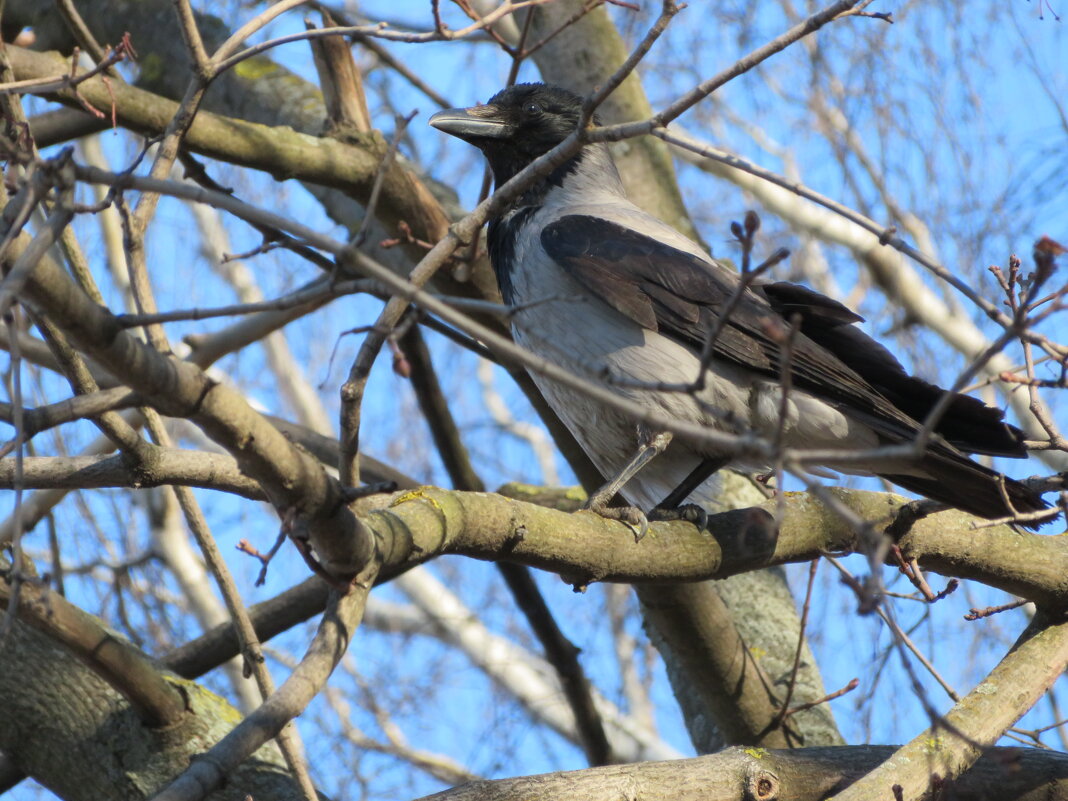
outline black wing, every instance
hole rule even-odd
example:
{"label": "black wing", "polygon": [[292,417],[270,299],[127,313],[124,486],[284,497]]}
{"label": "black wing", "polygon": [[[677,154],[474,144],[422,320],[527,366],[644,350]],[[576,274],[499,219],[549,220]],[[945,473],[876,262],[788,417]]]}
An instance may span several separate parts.
{"label": "black wing", "polygon": [[[791,371],[795,385],[844,410],[860,414],[892,442],[910,436],[944,390],[907,374],[891,353],[852,324],[863,319],[841,304],[804,287],[784,282],[759,286],[742,297],[715,342],[715,356],[746,367],[777,381],[780,375],[782,335],[786,332],[786,317],[799,316],[800,328],[791,359]],[[734,276],[721,274],[700,259],[636,231],[601,218],[570,214],[545,227],[540,240],[547,253],[587,289],[639,324],[699,351],[736,287]],[[959,394],[937,430],[951,443],[969,451],[1009,456],[1023,456],[1022,433],[1001,421],[1001,411]]]}
{"label": "black wing", "polygon": [[[947,390],[909,374],[889,351],[853,324],[863,319],[840,303],[800,285],[780,282],[758,286],[756,290],[765,296],[772,307],[785,317],[800,315],[800,331],[836,356],[868,382],[877,392],[910,417],[922,421]],[[936,430],[954,446],[971,453],[1022,458],[1028,455],[1023,445],[1024,432],[1004,422],[1002,411],[968,395],[955,394]]]}

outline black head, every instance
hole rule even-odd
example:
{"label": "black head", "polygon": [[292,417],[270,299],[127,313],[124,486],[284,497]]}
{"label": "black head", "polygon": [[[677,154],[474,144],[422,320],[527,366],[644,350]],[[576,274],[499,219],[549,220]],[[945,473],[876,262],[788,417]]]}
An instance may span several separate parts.
{"label": "black head", "polygon": [[583,98],[563,88],[534,83],[512,86],[498,93],[485,105],[440,111],[428,120],[432,126],[466,141],[482,150],[490,164],[497,185],[502,184],[537,158],[556,146],[575,130],[579,122]]}

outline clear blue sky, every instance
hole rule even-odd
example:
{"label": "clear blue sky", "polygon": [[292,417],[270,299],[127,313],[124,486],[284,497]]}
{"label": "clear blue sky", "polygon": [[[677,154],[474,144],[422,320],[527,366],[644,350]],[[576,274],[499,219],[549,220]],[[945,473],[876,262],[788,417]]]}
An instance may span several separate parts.
{"label": "clear blue sky", "polygon": [[[891,27],[871,19],[838,23],[856,31],[827,46],[828,71],[844,84],[854,125],[887,171],[891,192],[918,215],[941,214],[935,238],[948,264],[984,282],[986,264],[1003,263],[1010,249],[1026,257],[1038,234],[1067,241],[1068,123],[1062,116],[1068,96],[1068,35],[1048,10],[1038,19],[1039,4],[1013,0],[994,11],[917,7]],[[367,633],[353,648],[368,675],[388,674],[393,662],[422,663],[445,669],[451,693],[434,715],[446,725],[432,728],[416,703],[399,716],[419,747],[443,751],[492,776],[583,766],[579,751],[520,723],[504,748],[492,740],[482,718],[523,719],[523,713],[487,688],[484,677],[456,656],[426,639],[399,645],[395,637]],[[823,139],[810,130],[796,99],[812,78],[788,52],[772,61],[758,78],[743,78],[682,120],[690,129],[775,170],[784,163],[746,137],[742,123],[759,127],[769,140],[788,146],[805,182],[834,198],[849,199],[854,187],[878,220],[886,217],[877,194],[856,166],[843,173]],[[926,719],[895,654],[883,666],[877,659],[888,639],[882,623],[855,614],[855,601],[823,564],[810,637],[829,690],[861,675],[862,689],[835,703],[847,741],[895,742],[913,735]],[[681,13],[653,54],[644,81],[654,105],[665,102],[786,26],[777,9],[742,1],[717,5],[717,14],[747,21],[749,28],[705,25],[710,13],[701,1]],[[962,693],[985,673],[1023,627],[1023,613],[959,627],[955,622],[970,606],[1000,603],[1003,595],[972,583],[933,608],[901,601],[896,612],[907,630],[930,615],[934,622],[918,629],[919,645]],[[489,487],[512,480],[541,481],[539,466],[525,443],[499,435],[482,405],[472,358],[430,335],[432,347],[476,463]],[[429,483],[448,484],[423,427],[411,423],[414,407],[409,388],[382,360],[374,373],[365,411],[366,449]],[[393,126],[376,90],[387,91],[399,112],[420,109],[404,146],[471,207],[482,179],[478,154],[424,125],[434,105],[398,78],[371,77],[371,104],[378,124],[388,132]],[[231,297],[189,245],[198,238],[194,222],[180,204],[164,201],[149,248],[162,305],[181,306],[227,303]],[[387,45],[398,57],[458,106],[485,100],[504,83],[508,60],[488,44]],[[378,302],[352,297],[289,329],[290,341],[334,410],[337,389],[360,341],[341,332],[374,319]],[[579,596],[551,575],[539,579],[566,631],[582,647],[584,663],[609,695],[618,691],[598,588]],[[693,169],[682,169],[679,177],[705,239],[726,256],[726,223],[747,209],[745,198]],[[452,561],[442,569],[453,587],[499,631],[509,631],[510,607],[490,566]],[[201,492],[227,553],[241,536],[269,544],[277,525],[271,511]],[[252,200],[268,198],[307,224],[342,235],[300,186],[218,170]],[[959,370],[960,360],[922,331],[884,340],[906,361],[925,369]],[[278,398],[256,349],[219,365],[266,407],[275,410]],[[313,276],[311,268],[272,253],[253,264],[267,294],[279,293]],[[249,601],[263,600],[304,576],[305,568],[292,553],[281,555],[266,587],[249,591]],[[665,738],[683,751],[690,748],[661,671],[655,684]],[[103,494],[88,502],[102,528],[143,540],[142,521],[128,522]],[[426,28],[428,3],[367,2],[364,12]],[[900,323],[875,293],[864,308],[872,334],[882,335]],[[275,51],[279,60],[315,80],[304,44]],[[829,264],[847,291],[858,275],[847,254],[829,251]],[[58,513],[59,530],[69,537],[85,526],[83,511],[68,502]],[[502,373],[495,384],[519,419],[535,418]],[[104,133],[105,146],[118,165],[131,154],[127,137]],[[235,251],[257,246],[259,237],[237,223],[229,226]],[[969,64],[931,77],[933,58],[952,54]],[[172,325],[171,339],[225,325],[220,322]],[[926,675],[916,671],[936,709],[945,710],[949,703]],[[100,254],[98,229],[83,220],[80,228],[90,254]],[[302,28],[299,14],[290,14],[271,29],[273,35]],[[234,555],[229,561],[249,584],[256,566]],[[110,599],[95,600],[96,590],[83,586],[86,606],[114,609]],[[791,238],[777,221],[764,217],[768,237]],[[308,635],[301,630],[283,640],[297,651]],[[1050,722],[1043,705],[1022,726]],[[886,579],[899,592],[911,590],[886,570]],[[867,570],[860,556],[846,561],[859,574]],[[1043,471],[1033,463],[1014,469],[1014,475]],[[47,382],[53,400],[64,394],[59,382]],[[347,777],[324,777],[328,793]],[[383,769],[380,759],[367,757],[367,772]],[[1056,406],[1061,425],[1068,424],[1062,398]],[[421,793],[436,789],[430,780],[417,779]],[[957,143],[944,138],[947,126],[961,134]],[[43,551],[42,528],[29,543]],[[641,2],[646,19],[660,4]],[[31,790],[20,787],[11,797],[27,798]],[[313,749],[330,749],[331,743],[312,741]],[[871,693],[862,712],[853,709]],[[536,78],[529,66],[521,77]]]}

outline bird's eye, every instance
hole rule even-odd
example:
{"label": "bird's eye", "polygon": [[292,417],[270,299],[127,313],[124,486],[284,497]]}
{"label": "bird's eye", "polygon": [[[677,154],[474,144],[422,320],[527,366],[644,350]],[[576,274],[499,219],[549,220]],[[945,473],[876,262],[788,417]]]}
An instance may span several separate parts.
{"label": "bird's eye", "polygon": [[542,113],[543,109],[537,102],[531,102],[526,105],[524,109],[524,113],[528,116],[536,116]]}

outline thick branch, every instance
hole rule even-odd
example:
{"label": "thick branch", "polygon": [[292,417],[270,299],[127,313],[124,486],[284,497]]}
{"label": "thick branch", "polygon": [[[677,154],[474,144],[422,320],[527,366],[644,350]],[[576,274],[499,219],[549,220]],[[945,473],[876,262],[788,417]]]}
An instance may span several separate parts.
{"label": "thick branch", "polygon": [[254,712],[223,738],[200,759],[193,762],[185,772],[155,797],[156,801],[200,801],[208,791],[220,785],[245,759],[278,733],[284,725],[301,713],[324,685],[346,649],[362,617],[368,592],[374,579],[376,566],[372,564],[351,591],[341,597],[335,594],[320,623],[316,636],[303,659],[283,685]]}
{"label": "thick branch", "polygon": [[[48,593],[31,583],[24,582],[19,584],[17,602],[17,618],[63,646],[76,656],[98,676],[126,698],[146,725],[157,728],[175,726],[186,713],[186,704],[182,691],[137,649],[108,631],[97,618],[83,611],[60,596]],[[0,607],[7,609],[12,600],[11,586],[0,575]]]}
{"label": "thick branch", "polygon": [[[122,695],[54,639],[19,621],[14,622],[0,647],[0,698],[5,699],[0,721],[0,748],[12,764],[67,801],[93,801],[104,798],[120,801],[141,801],[178,773],[234,725],[241,714],[217,694],[171,676],[165,680],[172,691],[179,692],[190,709],[176,725],[163,730],[148,730]],[[251,796],[260,801],[290,801],[300,797],[276,748],[269,744],[230,774],[227,792],[217,797],[239,799]],[[8,781],[17,778],[8,770],[2,778]]]}
{"label": "thick branch", "polygon": [[[388,146],[379,133],[353,134],[345,141],[310,136],[284,127],[273,127],[226,117],[201,110],[193,120],[182,142],[189,150],[219,160],[264,171],[280,180],[294,178],[344,190],[362,202],[369,200],[378,166]],[[409,225],[415,238],[433,242],[443,237],[450,222],[428,189],[409,171],[395,164],[386,172],[375,212],[392,231],[401,219]],[[99,76],[79,84],[78,92],[88,103],[108,113],[113,110],[120,125],[142,134],[154,135],[163,131],[178,109],[177,103],[128,84],[112,82],[110,89]],[[70,61],[54,53],[39,53],[8,45],[9,54],[17,77],[23,79],[69,74]],[[72,107],[82,107],[72,91],[61,91],[54,97]]]}
{"label": "thick branch", "polygon": [[[783,515],[777,529],[773,522],[779,501],[710,516],[707,533],[681,522],[652,524],[649,536],[636,543],[628,527],[587,512],[570,514],[490,494],[451,492],[429,487],[400,495],[388,509],[373,513],[364,519],[382,543],[392,543],[386,556],[388,566],[426,560],[439,553],[457,553],[488,560],[503,558],[554,572],[580,586],[596,581],[639,583],[683,582],[725,577],[767,566],[807,561],[827,552],[851,552],[857,547],[856,534],[844,520],[809,493],[791,493],[782,500]],[[923,568],[951,576],[974,579],[1052,608],[1068,605],[1064,576],[1068,574],[1068,556],[1057,538],[1019,532],[1005,525],[973,529],[977,519],[953,509],[920,519],[900,543],[906,558],[916,558]],[[882,533],[906,500],[893,494],[828,488],[835,499]]]}
{"label": "thick branch", "polygon": [[[20,485],[23,489],[84,489],[112,487],[146,488],[167,485],[189,486],[230,492],[255,500],[265,500],[264,492],[256,481],[242,473],[236,461],[229,455],[164,448],[151,450],[151,459],[132,468],[122,456],[24,457]],[[0,488],[14,488],[16,480],[15,459],[0,459]]]}
{"label": "thick branch", "polygon": [[[311,576],[299,584],[266,601],[250,606],[248,611],[259,640],[264,642],[323,611],[329,597],[329,586],[317,576]],[[197,638],[165,654],[160,660],[165,666],[184,678],[195,679],[217,667],[240,653],[240,645],[232,622],[228,621],[212,628]]]}
{"label": "thick branch", "polygon": [[[686,683],[692,698],[680,703],[708,711],[721,742],[780,748],[802,741],[795,724],[777,725],[782,702],[773,683],[733,622],[730,608],[710,583],[696,582],[684,585],[636,585],[651,640],[659,647],[665,642],[670,644],[672,661],[668,668],[689,676],[702,678]],[[691,737],[700,752],[708,747],[705,736],[696,736],[691,727]]]}
{"label": "thick branch", "polygon": [[[616,801],[621,798],[667,798],[676,801],[737,801],[741,799],[786,799],[790,801],[821,801],[840,788],[853,782],[893,754],[893,746],[844,746],[773,751],[757,748],[731,748],[716,754],[685,760],[632,764],[493,781],[476,781],[427,797],[422,801],[550,801],[580,798],[584,801]],[[1068,798],[1068,755],[1035,749],[997,748],[992,750],[952,788],[956,801],[989,801],[991,788],[997,788],[997,801],[1035,801]],[[894,796],[887,786],[880,798],[890,800]]]}

